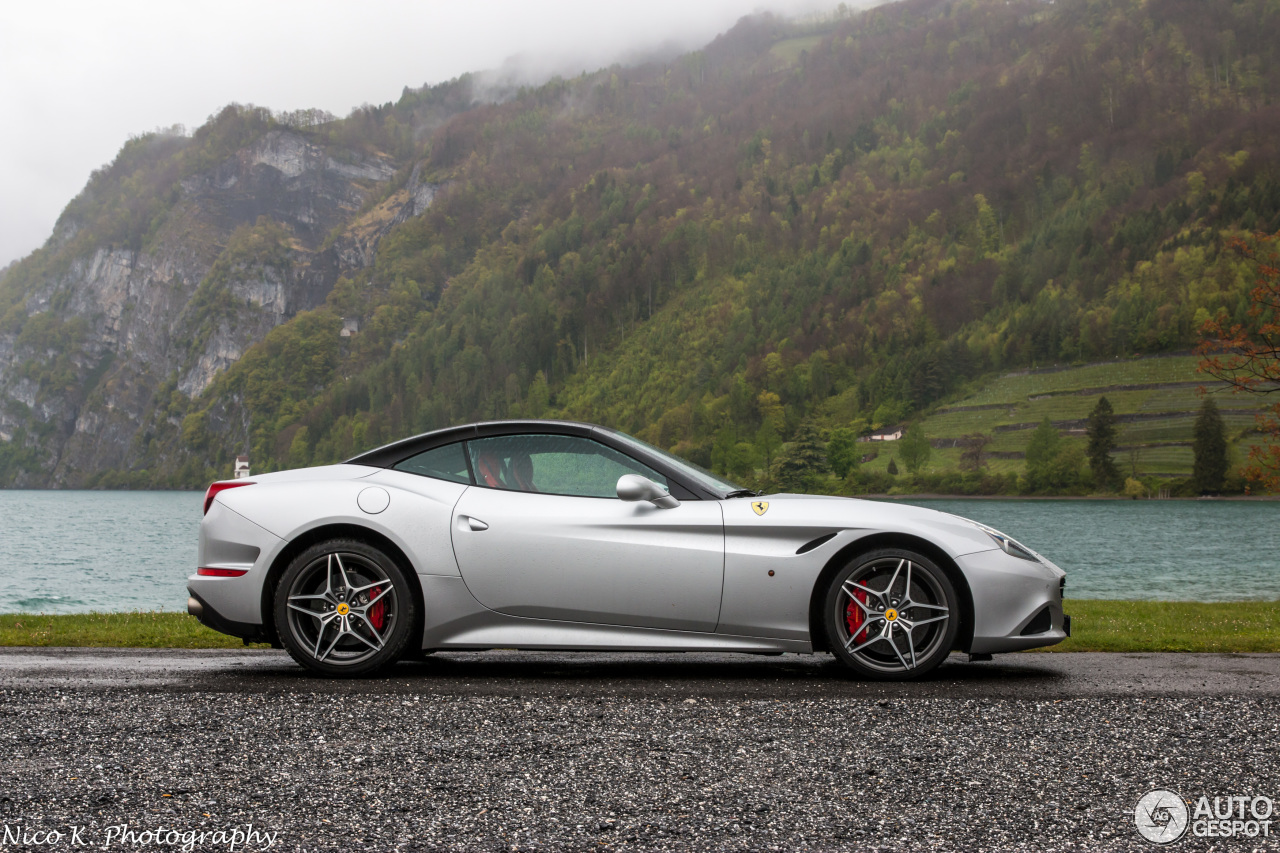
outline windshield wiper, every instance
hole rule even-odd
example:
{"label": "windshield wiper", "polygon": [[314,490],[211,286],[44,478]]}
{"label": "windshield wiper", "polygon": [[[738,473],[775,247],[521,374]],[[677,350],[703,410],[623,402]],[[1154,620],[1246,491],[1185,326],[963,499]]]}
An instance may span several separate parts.
{"label": "windshield wiper", "polygon": [[726,499],[745,497],[753,497],[758,496],[763,493],[757,490],[745,489],[741,489],[732,491],[725,495]]}

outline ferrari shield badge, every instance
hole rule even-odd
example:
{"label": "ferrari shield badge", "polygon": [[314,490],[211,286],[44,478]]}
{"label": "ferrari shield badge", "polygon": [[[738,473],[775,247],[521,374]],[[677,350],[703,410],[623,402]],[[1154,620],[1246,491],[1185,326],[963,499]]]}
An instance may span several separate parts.
{"label": "ferrari shield badge", "polygon": [[769,507],[769,502],[765,501],[756,501],[751,504],[751,506],[754,512],[759,516],[765,515]]}

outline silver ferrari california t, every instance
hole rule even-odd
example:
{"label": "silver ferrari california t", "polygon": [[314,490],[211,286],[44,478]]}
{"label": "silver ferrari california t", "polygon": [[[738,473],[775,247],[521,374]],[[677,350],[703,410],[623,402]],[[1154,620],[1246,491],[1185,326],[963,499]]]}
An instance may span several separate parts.
{"label": "silver ferrari california t", "polygon": [[876,679],[910,679],[935,669],[953,649],[980,656],[1050,645],[1068,636],[1070,623],[1062,608],[1063,571],[1046,559],[998,531],[954,515],[911,506],[825,496],[756,494],[614,429],[573,422],[503,421],[454,427],[399,441],[337,464],[212,483],[205,497],[196,573],[189,578],[188,610],[207,626],[230,635],[280,646],[310,671],[336,676],[370,674],[400,659],[441,650],[513,649],[831,653],[859,676]]}

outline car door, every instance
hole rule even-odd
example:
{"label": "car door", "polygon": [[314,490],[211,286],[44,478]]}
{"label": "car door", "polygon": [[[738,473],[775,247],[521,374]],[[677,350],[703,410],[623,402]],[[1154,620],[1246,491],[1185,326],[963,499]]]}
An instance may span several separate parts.
{"label": "car door", "polygon": [[451,538],[461,573],[471,593],[486,607],[515,616],[594,623],[711,632],[717,626],[723,581],[724,553],[723,520],[719,502],[690,500],[666,510],[647,502],[624,502],[616,497],[617,478],[625,474],[640,474],[666,486],[666,478],[634,459],[591,439],[576,436],[527,434],[476,439],[466,443],[476,485],[468,489],[455,507]]}

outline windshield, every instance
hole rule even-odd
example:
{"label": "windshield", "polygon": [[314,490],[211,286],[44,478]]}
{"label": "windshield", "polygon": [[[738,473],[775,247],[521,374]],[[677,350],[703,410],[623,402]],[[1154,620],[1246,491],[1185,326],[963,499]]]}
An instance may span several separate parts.
{"label": "windshield", "polygon": [[735,492],[748,492],[742,487],[708,471],[704,468],[631,436],[616,430],[609,430],[610,434],[624,443],[658,456],[674,468],[711,491],[720,493],[723,497]]}

